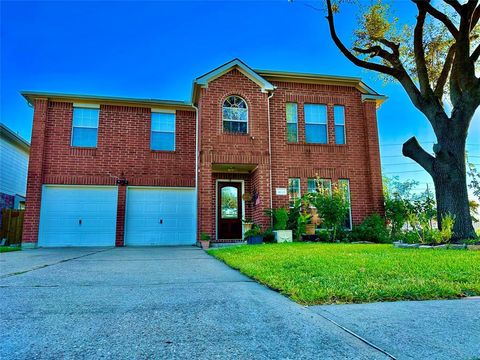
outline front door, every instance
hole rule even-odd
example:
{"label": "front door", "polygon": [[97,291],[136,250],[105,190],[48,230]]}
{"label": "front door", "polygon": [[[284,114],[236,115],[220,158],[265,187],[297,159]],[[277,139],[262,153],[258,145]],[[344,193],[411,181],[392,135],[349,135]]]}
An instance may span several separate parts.
{"label": "front door", "polygon": [[218,239],[242,239],[242,217],[241,182],[219,182],[218,185],[217,203],[218,211],[217,209],[218,229]]}

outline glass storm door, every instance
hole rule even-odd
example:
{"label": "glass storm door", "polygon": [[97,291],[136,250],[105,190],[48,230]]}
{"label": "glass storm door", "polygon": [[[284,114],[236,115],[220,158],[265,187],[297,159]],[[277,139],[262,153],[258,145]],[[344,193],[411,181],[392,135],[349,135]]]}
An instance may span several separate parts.
{"label": "glass storm door", "polygon": [[218,185],[217,205],[218,207],[217,211],[218,227],[218,239],[242,239],[242,211],[241,188],[241,183],[237,182],[219,182]]}

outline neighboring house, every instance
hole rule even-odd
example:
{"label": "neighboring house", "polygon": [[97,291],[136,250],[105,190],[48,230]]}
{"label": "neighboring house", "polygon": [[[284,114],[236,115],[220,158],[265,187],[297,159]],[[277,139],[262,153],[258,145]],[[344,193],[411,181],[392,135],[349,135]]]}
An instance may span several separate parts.
{"label": "neighboring house", "polygon": [[26,92],[21,93],[35,107],[27,197],[27,207],[23,239],[24,246],[48,246],[167,245],[194,244],[202,232],[209,233],[216,242],[237,241],[243,238],[242,218],[251,219],[265,228],[271,224],[264,212],[266,208],[286,206],[298,196],[314,189],[314,179],[318,174],[326,188],[336,181],[350,190],[351,216],[347,225],[356,224],[369,214],[383,211],[382,181],[376,117],[376,109],[385,99],[357,78],[254,70],[236,59],[194,80],[191,102],[172,101]]}
{"label": "neighboring house", "polygon": [[25,205],[25,200],[27,184],[27,177],[29,157],[30,147],[29,143],[3,124],[0,123],[0,212],[5,208],[23,209]]}

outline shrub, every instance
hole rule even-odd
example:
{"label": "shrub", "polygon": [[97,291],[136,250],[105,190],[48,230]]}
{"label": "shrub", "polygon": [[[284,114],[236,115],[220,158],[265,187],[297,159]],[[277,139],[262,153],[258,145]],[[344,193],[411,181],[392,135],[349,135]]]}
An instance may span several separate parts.
{"label": "shrub", "polygon": [[263,234],[263,239],[265,243],[274,243],[275,241],[275,239],[272,228],[270,227],[268,228],[267,228]]}
{"label": "shrub", "polygon": [[326,229],[319,229],[321,230],[317,230],[316,234],[318,239],[318,241],[323,242],[329,242],[330,240],[330,235],[328,230]]}
{"label": "shrub", "polygon": [[344,227],[344,223],[349,211],[349,205],[348,198],[344,189],[336,184],[332,184],[332,193],[327,189],[318,188],[318,192],[314,193],[308,194],[308,198],[311,204],[316,208],[325,228],[332,230],[332,241],[336,240],[337,232]]}
{"label": "shrub", "polygon": [[285,208],[277,208],[279,209],[275,209],[272,211],[274,223],[274,230],[286,230],[289,217],[288,212]]}
{"label": "shrub", "polygon": [[420,242],[420,238],[418,233],[415,231],[405,231],[405,232],[398,234],[398,236],[392,240],[396,240],[401,241],[408,244],[415,244]]}
{"label": "shrub", "polygon": [[262,236],[262,231],[259,225],[255,224],[253,224],[252,227],[253,228],[249,230],[244,233],[244,237],[247,238],[251,237]]}
{"label": "shrub", "polygon": [[202,232],[201,235],[201,240],[204,241],[209,241],[211,240],[211,236],[205,232]]}
{"label": "shrub", "polygon": [[361,224],[357,226],[355,226],[350,235],[350,240],[355,241],[369,241],[379,243],[387,243],[392,242],[384,220],[381,216],[377,214],[373,214],[365,218]]}

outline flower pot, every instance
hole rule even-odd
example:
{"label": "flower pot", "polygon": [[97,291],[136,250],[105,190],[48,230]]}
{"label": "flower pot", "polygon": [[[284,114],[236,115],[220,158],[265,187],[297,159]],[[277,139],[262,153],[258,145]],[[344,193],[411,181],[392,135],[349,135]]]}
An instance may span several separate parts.
{"label": "flower pot", "polygon": [[316,225],[314,224],[307,224],[306,227],[306,235],[315,235],[315,233]]}
{"label": "flower pot", "polygon": [[279,243],[288,242],[292,242],[292,230],[274,230],[273,233],[275,237],[275,242]]}
{"label": "flower pot", "polygon": [[263,240],[263,237],[261,236],[252,236],[247,238],[247,244],[252,245],[258,244],[262,244]]}
{"label": "flower pot", "polygon": [[246,223],[248,222],[244,223],[244,232],[251,230],[252,228],[253,223]]}
{"label": "flower pot", "polygon": [[205,249],[209,249],[210,245],[210,241],[208,240],[209,241],[204,240],[200,240],[200,242],[202,249],[207,250]]}

